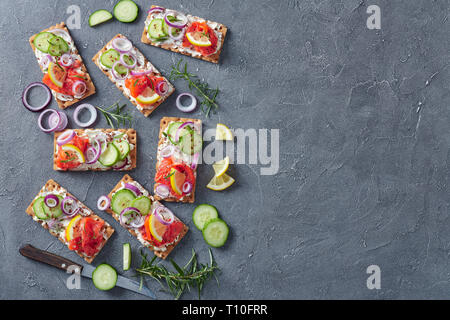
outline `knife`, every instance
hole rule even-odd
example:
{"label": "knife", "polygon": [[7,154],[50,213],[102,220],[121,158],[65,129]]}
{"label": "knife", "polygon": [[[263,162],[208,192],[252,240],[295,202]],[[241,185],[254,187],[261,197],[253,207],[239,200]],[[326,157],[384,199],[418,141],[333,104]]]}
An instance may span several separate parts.
{"label": "knife", "polygon": [[[44,250],[36,248],[29,244],[28,244],[19,249],[20,254],[25,257],[50,265],[67,272],[69,266],[74,266],[79,269],[81,275],[88,278],[92,278],[92,274],[95,269],[93,266],[86,264],[80,264],[73,262],[70,260]],[[122,276],[118,275],[116,286],[118,286],[149,297],[156,300],[156,297],[152,291],[148,288],[144,286],[141,286],[139,282],[126,278]],[[71,269],[72,272],[75,269]]]}

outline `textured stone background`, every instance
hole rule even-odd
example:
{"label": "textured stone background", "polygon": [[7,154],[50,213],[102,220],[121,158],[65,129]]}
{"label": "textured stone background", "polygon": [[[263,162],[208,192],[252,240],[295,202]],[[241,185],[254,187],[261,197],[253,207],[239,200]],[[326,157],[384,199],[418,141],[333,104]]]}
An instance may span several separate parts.
{"label": "textured stone background", "polygon": [[[448,298],[450,285],[449,169],[450,164],[449,57],[449,1],[407,0],[266,1],[170,0],[159,4],[226,24],[230,29],[219,66],[187,57],[189,68],[221,88],[219,113],[206,120],[199,111],[193,115],[204,119],[204,129],[213,128],[219,121],[235,128],[280,128],[280,170],[276,176],[259,176],[260,165],[235,165],[230,173],[238,182],[226,192],[216,193],[204,187],[214,173],[210,166],[200,166],[197,203],[207,202],[216,206],[232,230],[226,247],[212,250],[222,270],[219,289],[213,281],[205,287],[204,297],[214,299],[366,298],[370,299],[403,298]],[[42,77],[28,43],[29,36],[68,17],[65,9],[71,4],[78,4],[82,12],[82,28],[71,32],[99,92],[86,102],[107,106],[117,100],[127,101],[91,61],[91,57],[117,32],[124,33],[164,73],[180,56],[139,42],[149,1],[137,1],[142,12],[135,23],[125,24],[115,21],[93,28],[87,26],[88,15],[95,9],[113,7],[114,1],[0,1],[1,55],[0,59],[2,108],[0,145],[2,152],[0,199],[1,208],[0,241],[0,298],[105,299],[139,299],[143,297],[117,288],[109,292],[98,292],[89,280],[82,280],[82,290],[68,291],[65,286],[66,274],[26,259],[18,254],[18,247],[27,242],[77,261],[79,257],[68,250],[24,213],[26,207],[47,179],[54,178],[93,209],[99,195],[107,193],[121,177],[122,173],[56,173],[51,166],[52,136],[40,132],[36,123],[38,115],[24,110],[20,99],[24,86]],[[148,188],[152,186],[159,119],[164,116],[179,116],[173,97],[147,119],[130,105],[139,137],[138,169],[130,174]],[[183,264],[194,247],[203,263],[207,261],[207,246],[190,220],[194,204],[167,204],[192,229],[170,257]],[[139,264],[138,243],[109,216],[99,213],[118,230],[93,264],[106,261],[121,270],[122,242],[131,242],[134,252],[134,265]],[[382,290],[366,289],[366,267],[372,264],[380,265],[382,273]],[[381,31],[366,29],[367,5],[379,4],[382,11]],[[171,296],[160,292],[158,284],[150,280],[146,283],[163,299]],[[185,83],[177,81],[178,92],[186,91]],[[102,118],[96,127],[106,127]],[[183,298],[196,298],[195,292]]]}

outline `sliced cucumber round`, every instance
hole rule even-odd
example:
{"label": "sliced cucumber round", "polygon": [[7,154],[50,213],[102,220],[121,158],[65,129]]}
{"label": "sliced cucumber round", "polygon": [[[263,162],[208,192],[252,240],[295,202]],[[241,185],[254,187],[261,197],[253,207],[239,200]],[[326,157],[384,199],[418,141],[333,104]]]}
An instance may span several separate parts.
{"label": "sliced cucumber round", "polygon": [[110,20],[113,18],[113,15],[108,11],[104,9],[100,9],[92,13],[89,18],[89,26],[92,27],[100,24]]}
{"label": "sliced cucumber round", "polygon": [[47,52],[53,56],[59,56],[69,51],[69,47],[67,43],[63,38],[58,36],[54,36],[54,37],[48,40],[48,41],[50,45]]}
{"label": "sliced cucumber round", "polygon": [[198,229],[202,231],[207,223],[212,220],[218,218],[218,213],[217,209],[213,206],[208,204],[201,204],[196,207],[193,213],[192,219],[193,219],[194,224]]}
{"label": "sliced cucumber round", "polygon": [[57,218],[61,216],[62,216],[63,213],[60,204],[63,200],[63,197],[59,195],[57,195],[59,201],[57,206],[51,208],[49,207],[44,203],[43,204],[43,210],[45,214],[48,218]]}
{"label": "sliced cucumber round", "polygon": [[140,212],[142,215],[146,215],[150,213],[152,204],[151,199],[145,196],[141,196],[134,199],[131,204],[131,207],[137,208]]}
{"label": "sliced cucumber round", "polygon": [[125,159],[128,155],[130,151],[130,144],[125,140],[114,140],[113,143],[115,147],[119,150],[120,154],[119,162]]}
{"label": "sliced cucumber round", "polygon": [[44,210],[44,201],[45,197],[41,196],[34,201],[33,206],[33,211],[36,217],[42,220],[46,220],[49,218],[46,214]]}
{"label": "sliced cucumber round", "polygon": [[203,237],[207,244],[213,247],[220,247],[224,245],[228,237],[229,229],[227,225],[222,219],[216,218],[217,219],[210,220],[205,226],[202,231]]}
{"label": "sliced cucumber round", "polygon": [[[183,123],[184,122],[171,122],[168,127],[167,134],[174,140],[176,136],[176,133],[178,129]],[[186,135],[190,134],[190,131],[184,128],[183,128],[180,133],[179,138],[180,138]]]}
{"label": "sliced cucumber round", "polygon": [[123,270],[126,271],[130,269],[131,263],[131,257],[132,259],[131,251],[131,247],[129,243],[124,243],[123,246]]}
{"label": "sliced cucumber round", "polygon": [[118,148],[113,143],[109,142],[107,146],[106,150],[101,154],[98,160],[103,166],[110,167],[117,163],[119,161],[120,157],[120,152]]}
{"label": "sliced cucumber round", "polygon": [[33,43],[36,48],[41,51],[45,53],[48,53],[48,50],[50,46],[50,42],[49,42],[52,38],[56,37],[55,35],[49,32],[41,32],[34,38]]}
{"label": "sliced cucumber round", "polygon": [[167,39],[167,34],[164,32],[163,27],[163,19],[158,18],[154,18],[150,23],[148,27],[148,34],[151,39],[158,41],[162,40]]}
{"label": "sliced cucumber round", "polygon": [[111,204],[111,208],[116,214],[120,214],[125,208],[130,207],[132,202],[136,198],[132,191],[131,191],[127,189],[122,189],[118,191],[112,196]]}
{"label": "sliced cucumber round", "polygon": [[125,23],[129,23],[135,21],[138,16],[139,10],[139,9],[135,2],[134,2],[130,0],[121,0],[114,6],[113,13],[115,18],[120,21]]}
{"label": "sliced cucumber round", "polygon": [[109,49],[101,55],[100,60],[101,64],[108,68],[112,68],[113,64],[117,61],[119,60],[120,56],[119,52],[114,49]]}
{"label": "sliced cucumber round", "polygon": [[192,132],[194,133],[190,135],[186,135],[181,138],[180,137],[180,141],[179,145],[182,152],[189,155],[193,155],[193,154],[201,151],[202,149],[202,137],[198,134],[196,132]]}
{"label": "sliced cucumber round", "polygon": [[117,280],[117,273],[115,269],[111,266],[107,264],[101,264],[93,271],[92,275],[92,279],[93,283],[97,289],[102,290],[109,290],[115,287]]}

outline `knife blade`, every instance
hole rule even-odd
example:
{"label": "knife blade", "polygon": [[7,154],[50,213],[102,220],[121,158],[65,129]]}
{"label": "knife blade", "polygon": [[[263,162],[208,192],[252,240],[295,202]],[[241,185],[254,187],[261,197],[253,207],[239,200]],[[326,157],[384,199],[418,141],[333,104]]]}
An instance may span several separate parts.
{"label": "knife blade", "polygon": [[[28,258],[50,265],[67,272],[67,269],[72,266],[78,267],[80,271],[80,275],[88,278],[92,278],[92,272],[96,269],[92,266],[87,264],[79,264],[74,262],[70,260],[44,250],[36,248],[29,244],[28,244],[19,249],[20,254]],[[144,286],[141,286],[139,282],[127,278],[120,275],[119,274],[115,285],[129,290],[149,297],[156,300],[155,294],[148,288]],[[71,269],[72,272],[75,269]]]}

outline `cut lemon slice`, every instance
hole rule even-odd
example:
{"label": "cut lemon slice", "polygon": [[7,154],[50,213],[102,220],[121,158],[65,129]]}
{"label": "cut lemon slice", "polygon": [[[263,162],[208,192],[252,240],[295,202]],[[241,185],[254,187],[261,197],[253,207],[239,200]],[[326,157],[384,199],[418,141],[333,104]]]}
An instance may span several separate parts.
{"label": "cut lemon slice", "polygon": [[215,176],[217,177],[221,177],[228,169],[230,163],[230,159],[227,155],[227,157],[220,161],[216,162],[212,165],[215,172]]}
{"label": "cut lemon slice", "polygon": [[231,130],[225,125],[220,123],[218,123],[216,127],[216,134],[215,139],[218,140],[233,140],[233,134]]}
{"label": "cut lemon slice", "polygon": [[194,45],[195,46],[203,47],[207,47],[211,46],[211,43],[209,39],[204,32],[192,32],[190,33],[186,33],[186,37],[190,43]]}
{"label": "cut lemon slice", "polygon": [[83,217],[80,215],[78,215],[73,218],[72,219],[69,223],[66,229],[65,236],[66,234],[66,239],[67,241],[71,241],[73,239],[73,235],[74,227],[77,225],[78,221]]}
{"label": "cut lemon slice", "polygon": [[226,189],[232,185],[232,184],[236,181],[225,173],[220,176],[221,177],[214,176],[208,184],[207,187],[208,188],[215,191],[221,191]]}
{"label": "cut lemon slice", "polygon": [[54,62],[50,62],[48,66],[48,73],[49,77],[53,84],[59,88],[62,88],[66,77],[66,71],[55,63]]}
{"label": "cut lemon slice", "polygon": [[162,242],[163,238],[163,236],[167,228],[167,226],[160,222],[157,217],[153,214],[152,214],[149,220],[149,228],[152,235],[157,241]]}
{"label": "cut lemon slice", "polygon": [[184,174],[185,173],[183,173],[179,171],[174,168],[172,168],[170,172],[170,180],[171,186],[173,191],[179,195],[182,195],[182,187],[184,183],[186,178]]}
{"label": "cut lemon slice", "polygon": [[147,87],[142,94],[137,96],[136,99],[139,103],[146,105],[148,105],[152,104],[156,102],[160,99],[160,96],[151,89],[152,88]]}
{"label": "cut lemon slice", "polygon": [[85,158],[83,152],[77,147],[71,144],[64,144],[66,145],[62,145],[61,148],[62,150],[69,153],[70,154],[70,158],[74,158],[73,161],[77,160],[79,163],[83,163],[85,162]]}

